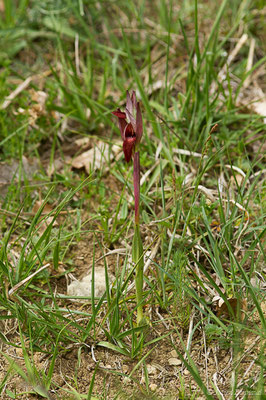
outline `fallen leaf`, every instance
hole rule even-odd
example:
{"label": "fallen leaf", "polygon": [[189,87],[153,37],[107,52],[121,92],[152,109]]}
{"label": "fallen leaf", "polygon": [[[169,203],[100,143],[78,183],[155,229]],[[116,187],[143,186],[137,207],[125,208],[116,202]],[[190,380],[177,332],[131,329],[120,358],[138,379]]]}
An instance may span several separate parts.
{"label": "fallen leaf", "polygon": [[[42,214],[48,214],[53,211],[54,208],[50,205],[46,203],[42,211]],[[32,212],[36,214],[37,212],[40,208],[42,204],[42,202],[43,201],[40,200],[36,201],[32,209]]]}
{"label": "fallen leaf", "polygon": [[28,112],[30,117],[29,119],[29,123],[30,125],[34,125],[36,120],[37,120],[40,116],[45,114],[45,104],[48,94],[43,91],[38,90],[38,92],[32,89],[28,92],[30,92],[31,98],[34,103],[29,107]]}
{"label": "fallen leaf", "polygon": [[105,163],[106,167],[109,161],[113,160],[115,156],[121,149],[121,147],[116,145],[111,145],[111,149],[109,144],[104,142],[100,141],[94,145],[94,147],[74,158],[71,162],[71,167],[79,169],[84,167],[87,173],[90,174],[92,170],[96,170],[101,168]]}
{"label": "fallen leaf", "polygon": [[[231,307],[234,314],[234,318],[238,318],[238,311],[239,313],[239,317],[240,321],[243,321],[245,316],[245,312],[247,311],[247,301],[244,299],[231,298],[227,300]],[[231,311],[224,300],[220,298],[218,303],[217,316],[222,319],[232,320],[232,315]]]}
{"label": "fallen leaf", "polygon": [[[53,220],[53,216],[49,216],[43,221],[42,221],[37,225],[39,234],[42,235],[43,233],[46,229],[52,222]],[[47,215],[53,211],[54,209],[55,208],[46,203],[42,211],[41,215]],[[38,202],[37,200],[32,209],[32,212],[36,214],[42,204],[42,202],[40,199]],[[57,226],[58,224],[55,219],[54,223],[53,221],[53,226]]]}

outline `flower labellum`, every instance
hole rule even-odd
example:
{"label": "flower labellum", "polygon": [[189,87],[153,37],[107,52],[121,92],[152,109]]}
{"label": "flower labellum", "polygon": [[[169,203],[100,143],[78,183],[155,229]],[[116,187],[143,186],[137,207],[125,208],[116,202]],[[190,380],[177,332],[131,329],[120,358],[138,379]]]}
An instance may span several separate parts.
{"label": "flower labellum", "polygon": [[119,127],[121,135],[123,142],[123,149],[125,157],[126,162],[130,162],[131,159],[134,154],[139,143],[141,139],[143,131],[142,117],[139,102],[136,101],[136,95],[134,90],[131,96],[127,90],[127,95],[126,108],[124,113],[119,108],[111,113],[118,118]]}

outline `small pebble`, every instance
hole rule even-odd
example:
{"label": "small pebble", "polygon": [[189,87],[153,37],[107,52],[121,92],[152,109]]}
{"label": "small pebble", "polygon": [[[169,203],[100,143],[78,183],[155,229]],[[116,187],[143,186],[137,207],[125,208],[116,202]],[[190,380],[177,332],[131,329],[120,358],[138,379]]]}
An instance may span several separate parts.
{"label": "small pebble", "polygon": [[156,374],[157,370],[155,366],[148,364],[147,367],[148,374]]}
{"label": "small pebble", "polygon": [[158,385],[154,383],[152,383],[149,385],[149,389],[152,391],[155,391],[157,389]]}
{"label": "small pebble", "polygon": [[173,357],[170,357],[168,361],[169,365],[180,366],[182,363],[182,361],[177,358]]}
{"label": "small pebble", "polygon": [[178,356],[177,352],[175,351],[177,350],[172,350],[170,353],[171,357],[177,358]]}

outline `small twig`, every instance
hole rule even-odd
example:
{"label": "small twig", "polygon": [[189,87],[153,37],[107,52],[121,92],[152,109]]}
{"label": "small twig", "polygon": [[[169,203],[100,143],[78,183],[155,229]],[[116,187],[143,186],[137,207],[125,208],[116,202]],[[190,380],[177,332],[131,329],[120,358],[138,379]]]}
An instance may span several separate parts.
{"label": "small twig", "polygon": [[151,222],[147,224],[149,226],[156,225],[161,222],[165,221],[175,216],[175,214],[172,214],[164,218],[157,220]]}
{"label": "small twig", "polygon": [[110,255],[116,254],[120,254],[125,255],[127,254],[127,249],[125,248],[117,248],[119,249],[115,249],[110,251],[106,253],[95,261],[95,265],[97,263],[104,258]]}
{"label": "small twig", "polygon": [[198,185],[197,187],[195,186],[191,186],[185,189],[185,191],[194,190],[196,188],[203,193],[213,202],[217,201],[216,200],[216,198],[212,194],[217,192],[214,190],[209,189],[202,185]]}
{"label": "small twig", "polygon": [[[248,38],[248,36],[245,32],[238,41],[236,45],[227,58],[227,61],[221,70],[218,75],[218,81],[220,82],[225,78],[227,69],[233,61],[239,52],[242,46],[244,45]],[[215,89],[217,85],[216,83],[215,87]]]}
{"label": "small twig", "polygon": [[157,307],[156,306],[155,311],[157,316],[158,316],[162,323],[165,327],[168,332],[170,329],[169,325],[166,324],[168,323],[166,323],[164,318],[163,317],[159,312]]}
{"label": "small twig", "polygon": [[195,313],[192,309],[192,314],[190,320],[188,335],[187,340],[186,351],[184,355],[184,358],[186,361],[187,357],[187,352],[189,352],[189,349],[192,341],[193,325],[195,314]]}
{"label": "small twig", "polygon": [[204,327],[202,327],[203,339],[204,348],[204,352],[205,360],[204,360],[206,375],[206,382],[207,388],[209,391],[209,384],[208,367],[208,356],[207,352],[206,337],[205,331]]}
{"label": "small twig", "polygon": [[212,379],[217,391],[218,391],[219,395],[221,396],[222,400],[225,400],[225,398],[220,390],[218,386],[217,379],[217,375],[218,377],[219,372],[215,372],[213,375],[213,378]]}
{"label": "small twig", "polygon": [[97,359],[96,361],[94,350],[95,346],[94,344],[92,345],[91,346],[91,350],[92,358],[95,363],[98,363]]}
{"label": "small twig", "polygon": [[7,108],[11,103],[22,91],[28,87],[33,78],[31,77],[29,77],[21,83],[9,96],[8,95],[0,108],[1,109],[3,110]]}
{"label": "small twig", "polygon": [[[238,385],[239,388],[243,383],[244,381],[244,379],[247,375],[253,366],[256,360],[255,358],[254,361],[253,359],[249,366],[244,373],[241,380]],[[243,390],[244,389],[241,389],[237,392],[236,397],[237,399],[239,396]]]}
{"label": "small twig", "polygon": [[[253,63],[254,54],[255,46],[255,39],[253,38],[251,38],[250,43],[248,58],[246,68],[246,74],[251,70]],[[251,75],[248,75],[248,76],[245,81],[243,85],[244,88],[246,88],[249,86],[251,79]]]}
{"label": "small twig", "polygon": [[23,280],[10,289],[8,293],[10,297],[13,293],[14,293],[22,286],[36,275],[46,268],[50,266],[50,263],[47,263],[47,264],[43,266],[38,270],[33,273]]}
{"label": "small twig", "polygon": [[264,170],[260,170],[251,175],[250,175],[249,179],[252,180],[258,176],[261,175],[261,176],[266,174],[266,169],[262,169]]}
{"label": "small twig", "polygon": [[[18,217],[23,219],[26,220],[26,218],[22,216],[35,216],[36,214],[36,212],[21,212],[19,216]],[[7,215],[13,216],[17,216],[17,213],[12,212],[4,209],[0,208],[0,213]],[[65,211],[61,211],[57,214],[60,215],[66,215],[72,213],[76,213],[76,210],[69,210]],[[47,212],[44,210],[43,209],[42,216],[48,216],[46,215],[52,216],[57,212],[55,211],[51,211]]]}
{"label": "small twig", "polygon": [[244,180],[246,178],[246,174],[243,171],[243,170],[238,167],[234,166],[235,165],[226,164],[225,167],[231,170],[233,170],[237,172],[242,176],[243,176]]}
{"label": "small twig", "polygon": [[75,36],[75,59],[76,71],[79,78],[81,74],[80,69],[79,51],[79,36],[77,33]]}
{"label": "small twig", "polygon": [[[184,155],[191,156],[198,158],[201,158],[202,156],[202,154],[196,152],[183,149],[173,149],[173,153]],[[208,158],[208,156],[206,155],[204,155],[203,158]]]}

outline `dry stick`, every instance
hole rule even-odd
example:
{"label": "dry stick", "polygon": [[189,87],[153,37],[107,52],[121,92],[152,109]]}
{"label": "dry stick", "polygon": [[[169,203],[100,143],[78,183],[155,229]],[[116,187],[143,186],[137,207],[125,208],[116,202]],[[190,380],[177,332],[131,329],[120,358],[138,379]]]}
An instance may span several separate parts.
{"label": "dry stick", "polygon": [[209,384],[208,367],[208,358],[206,342],[206,335],[204,327],[202,327],[203,340],[204,348],[205,363],[206,379],[206,384],[208,391],[209,389]]}
{"label": "dry stick", "polygon": [[220,390],[218,386],[217,379],[217,377],[219,373],[215,372],[213,375],[213,378],[212,379],[217,391],[218,391],[219,395],[221,396],[222,400],[225,400],[225,398]]}
{"label": "dry stick", "polygon": [[245,356],[256,344],[261,338],[260,337],[256,337],[256,339],[254,339],[254,340],[248,348],[249,349],[246,349],[239,359],[238,361],[238,365],[236,366],[240,366],[239,365],[243,360]]}
{"label": "dry stick", "polygon": [[[237,43],[234,49],[232,50],[227,59],[227,61],[221,70],[218,75],[218,81],[221,82],[225,79],[226,75],[226,71],[235,58],[236,56],[239,52],[241,48],[247,40],[248,39],[248,35],[247,34],[243,34]],[[218,83],[214,82],[211,87],[211,90],[212,94],[216,90],[218,85],[216,84]]]}
{"label": "dry stick", "polygon": [[43,266],[38,270],[33,273],[23,280],[10,289],[8,293],[10,297],[13,293],[14,293],[22,286],[36,275],[40,272],[46,268],[50,266],[50,263],[47,263],[47,264]]}
{"label": "dry stick", "polygon": [[[202,321],[201,323],[202,327],[203,339],[204,346],[205,358],[205,362],[206,380],[207,389],[209,390],[209,385],[208,368],[208,360],[206,344],[206,336],[204,327]],[[200,254],[198,249],[197,253],[197,257],[196,257],[198,262],[199,262]],[[197,288],[199,296],[200,296],[200,289],[199,284],[197,284]],[[204,309],[203,305],[200,303],[199,305],[200,309]],[[197,263],[196,264],[197,266]]]}
{"label": "dry stick", "polygon": [[[183,149],[173,149],[173,153],[184,155],[192,156],[197,158],[201,158],[202,156],[202,154],[196,152]],[[203,158],[208,158],[208,156],[204,155]]]}
{"label": "dry stick", "polygon": [[79,51],[79,36],[77,33],[75,36],[75,63],[77,76],[80,77],[81,74],[80,69]]}
{"label": "dry stick", "polygon": [[32,80],[36,79],[37,78],[41,78],[47,76],[51,74],[51,71],[49,70],[50,71],[46,71],[40,74],[37,74],[27,78],[19,85],[17,87],[10,95],[6,97],[5,101],[3,103],[0,107],[1,110],[6,109],[17,96],[18,95],[25,89],[28,87]]}
{"label": "dry stick", "polygon": [[[238,361],[238,365],[236,367],[242,362],[245,356],[256,344],[260,339],[260,337],[257,337],[248,348],[241,356]],[[231,364],[233,358],[232,353],[232,348],[231,350],[231,354],[230,359],[227,364],[227,366],[219,373],[222,375],[226,373],[232,367]]]}
{"label": "dry stick", "polygon": [[170,329],[169,325],[165,322],[165,320],[161,314],[159,312],[157,307],[156,306],[155,311],[157,316],[158,316],[162,323],[165,327],[168,332]]}
{"label": "dry stick", "polygon": [[126,250],[128,249],[124,248],[117,248],[119,249],[115,249],[110,251],[106,253],[95,261],[95,265],[97,263],[104,258],[108,256],[113,254],[117,254],[126,255],[127,251]]}
{"label": "dry stick", "polygon": [[262,169],[262,170],[255,172],[254,174],[250,175],[249,179],[252,180],[257,177],[257,176],[261,174],[261,175],[265,175],[266,173],[266,169]]}
{"label": "dry stick", "polygon": [[[204,194],[213,202],[217,199],[213,196],[212,192],[216,193],[216,191],[214,190],[209,189],[202,185],[198,185],[197,188],[200,191]],[[197,187],[195,186],[190,186],[190,187],[185,189],[185,191],[188,191],[192,189],[194,190]]]}
{"label": "dry stick", "polygon": [[[252,360],[249,366],[246,370],[242,377],[241,381],[239,382],[238,386],[241,386],[244,381],[244,379],[251,369],[256,361],[256,359]],[[239,390],[236,394],[236,398],[238,398],[239,397],[241,393],[244,389],[243,388]]]}
{"label": "dry stick", "polygon": [[95,357],[94,349],[95,345],[93,343],[91,346],[91,352],[92,358],[95,363],[97,363],[97,361]]}
{"label": "dry stick", "polygon": [[189,350],[192,340],[193,325],[195,314],[194,309],[193,307],[190,321],[188,335],[187,341],[186,350],[183,357],[186,361],[187,356],[187,352],[189,352]]}
{"label": "dry stick", "polygon": [[[21,212],[19,216],[18,217],[26,220],[26,218],[22,216],[35,216],[36,214],[36,212]],[[13,216],[17,216],[17,213],[12,212],[4,209],[0,208],[0,213],[7,215]],[[75,210],[69,210],[67,211],[61,211],[57,214],[60,215],[66,215],[70,213],[74,213],[77,211]],[[55,211],[51,211],[47,212],[43,211],[42,214],[42,216],[47,216],[47,215],[51,216],[55,214],[57,212]]]}
{"label": "dry stick", "polygon": [[7,97],[6,98],[2,105],[1,107],[0,105],[0,109],[6,109],[10,104],[17,96],[19,94],[25,89],[28,87],[33,78],[31,77],[29,77],[25,80]]}
{"label": "dry stick", "polygon": [[[242,175],[244,179],[246,178],[246,174],[243,171],[243,170],[238,167],[234,166],[235,165],[226,164],[225,167],[231,170],[233,170],[237,172],[241,175]],[[249,183],[249,180],[247,180],[247,183]]]}
{"label": "dry stick", "polygon": [[[253,63],[254,54],[255,46],[255,39],[253,38],[251,38],[250,43],[250,45],[248,57],[246,68],[246,73],[247,73],[251,70]],[[246,88],[249,86],[251,79],[251,75],[249,74],[245,81],[243,85],[244,88]]]}

